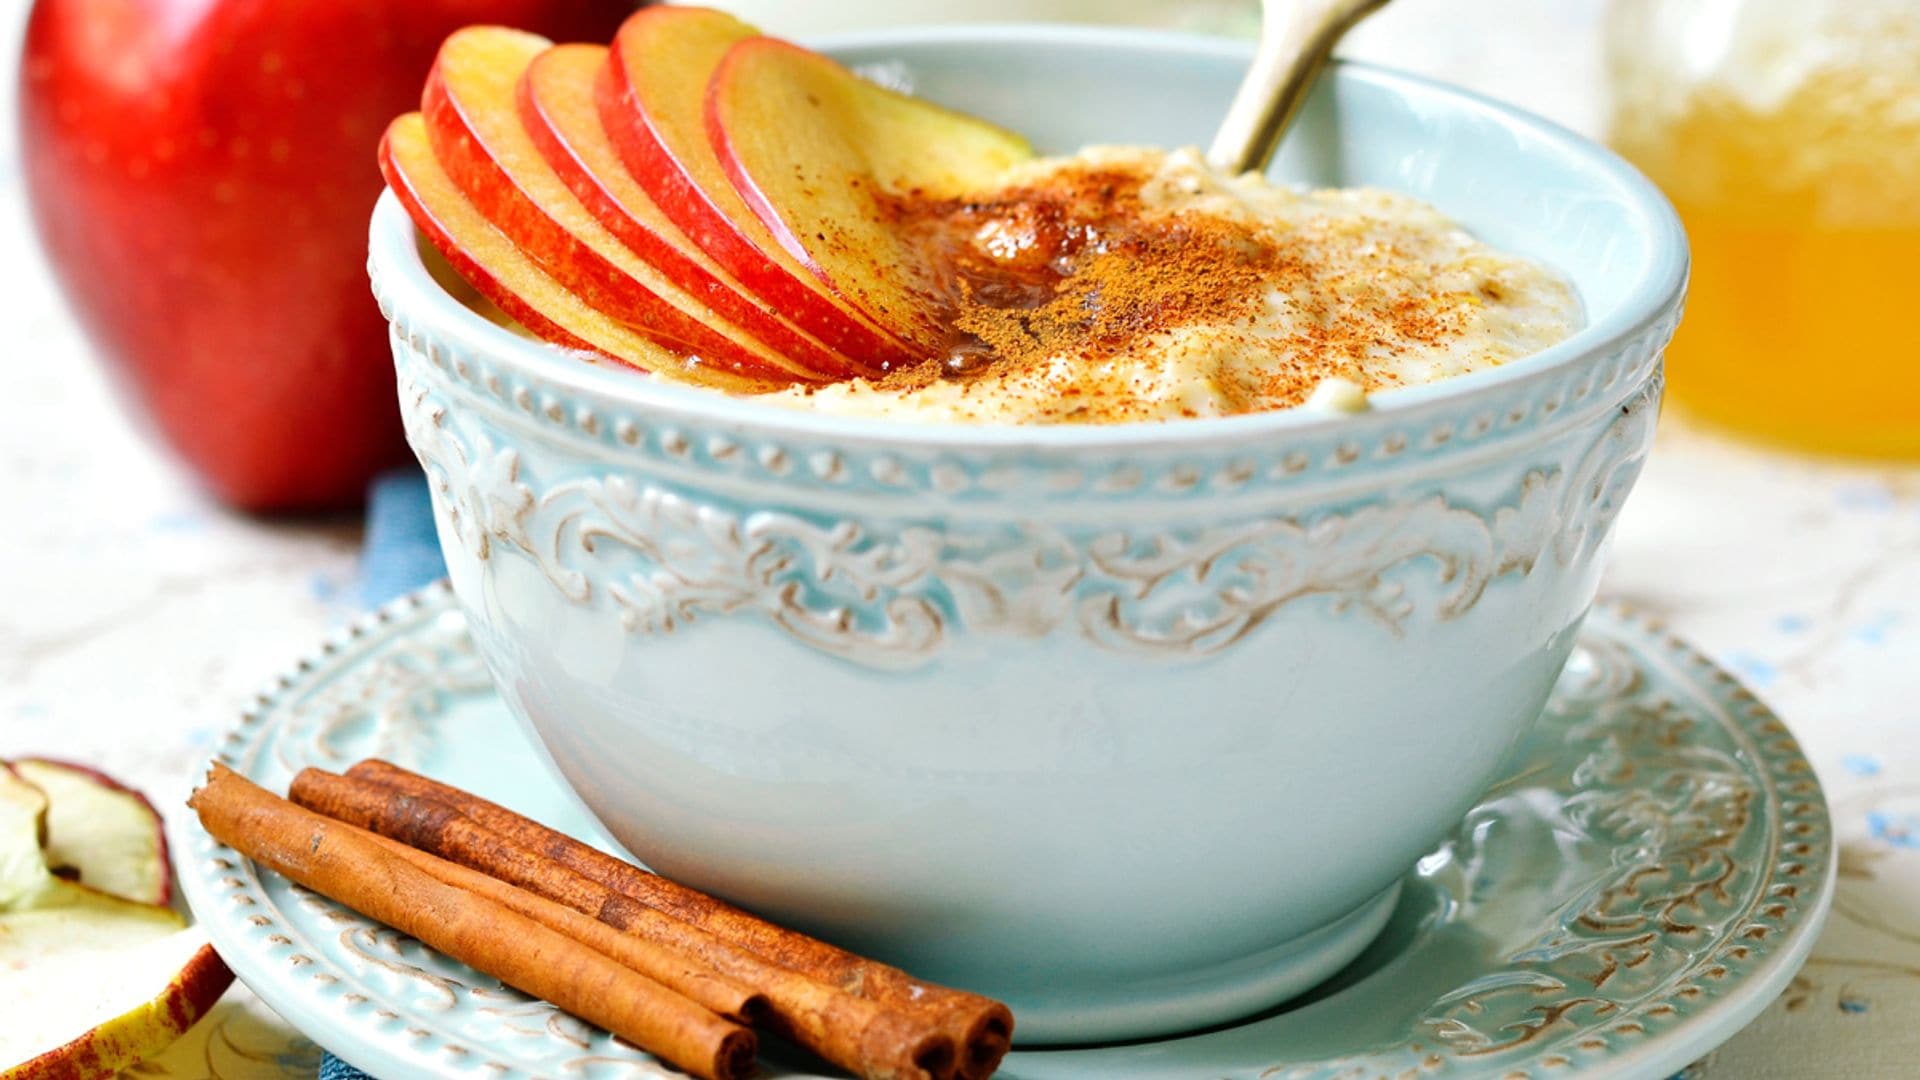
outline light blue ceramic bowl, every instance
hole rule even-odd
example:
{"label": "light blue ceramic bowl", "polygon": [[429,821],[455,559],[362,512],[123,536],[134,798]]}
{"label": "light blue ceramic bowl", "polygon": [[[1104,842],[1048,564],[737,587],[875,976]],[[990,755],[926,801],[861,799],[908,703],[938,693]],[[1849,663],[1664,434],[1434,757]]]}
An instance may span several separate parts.
{"label": "light blue ceramic bowl", "polygon": [[[1591,325],[1558,347],[1493,372],[1377,395],[1372,413],[1346,419],[1302,412],[1124,427],[961,428],[850,420],[782,410],[591,366],[487,324],[436,285],[406,216],[389,196],[372,222],[372,271],[392,332],[409,439],[429,472],[451,579],[499,686],[587,806],[641,859],[665,873],[930,977],[1004,997],[1026,1043],[1164,1034],[1260,1009],[1299,991],[1351,959],[1387,917],[1396,880],[1457,821],[1542,705],[1594,595],[1608,531],[1646,453],[1688,264],[1683,233],[1660,194],[1612,154],[1548,124],[1452,89],[1386,70],[1346,64],[1324,81],[1274,169],[1284,179],[1399,189],[1433,202],[1492,243],[1562,268],[1579,288]],[[1248,57],[1240,45],[1164,34],[1008,26],[841,38],[832,52],[1066,152],[1088,142],[1193,143],[1207,138]]]}

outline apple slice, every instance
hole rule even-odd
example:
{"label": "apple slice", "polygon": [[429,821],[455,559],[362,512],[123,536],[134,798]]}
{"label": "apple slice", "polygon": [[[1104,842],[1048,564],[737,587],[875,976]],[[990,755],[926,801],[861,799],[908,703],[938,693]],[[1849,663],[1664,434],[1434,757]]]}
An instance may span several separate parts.
{"label": "apple slice", "polygon": [[600,45],[557,45],[534,59],[520,82],[518,104],[522,124],[550,166],[586,208],[623,245],[752,336],[800,366],[838,379],[862,370],[767,307],[674,225],[626,170],[600,122],[595,101],[595,84],[605,67],[608,50]]}
{"label": "apple slice", "polygon": [[643,9],[628,18],[616,37],[595,96],[602,125],[626,167],[670,220],[739,282],[834,350],[876,373],[912,364],[935,351],[923,343],[911,343],[834,292],[776,241],[736,193],[707,138],[703,104],[711,77],[729,47],[758,34],[758,30],[722,12],[663,4]]}
{"label": "apple slice", "polygon": [[386,131],[379,148],[379,163],[390,187],[423,234],[465,281],[534,336],[553,343],[589,352],[647,370],[678,370],[686,377],[729,389],[751,392],[766,389],[764,381],[744,379],[662,347],[648,337],[585,303],[528,257],[473,206],[440,167],[428,139],[425,121],[418,112],[397,117]]}
{"label": "apple slice", "polygon": [[899,229],[887,204],[891,194],[939,200],[993,188],[1011,166],[1032,157],[1023,138],[980,120],[870,83],[827,57],[778,39],[758,37],[732,45],[713,75],[705,105],[709,139],[731,183],[777,241],[834,291],[923,346],[935,346],[949,335],[937,267]]}
{"label": "apple slice", "polygon": [[169,908],[122,899],[55,876],[40,847],[52,809],[46,794],[11,768],[0,764],[0,1002],[7,1003],[0,1030],[0,1080],[109,1076],[166,1047],[204,1013],[231,983],[232,975],[198,931],[183,929],[183,919]]}
{"label": "apple slice", "polygon": [[142,794],[91,768],[49,759],[21,759],[12,763],[17,775],[44,793],[50,802],[47,825],[46,861],[57,870],[73,870],[82,884],[117,897],[148,904],[165,905],[171,898],[171,874],[161,817]]}
{"label": "apple slice", "polygon": [[541,36],[500,27],[474,26],[455,32],[444,41],[427,81],[422,110],[436,158],[457,187],[486,218],[555,278],[592,306],[646,334],[664,347],[700,356],[705,364],[777,386],[820,378],[751,338],[625,247],[577,199],[548,164],[519,120],[516,90],[527,67],[552,44]]}

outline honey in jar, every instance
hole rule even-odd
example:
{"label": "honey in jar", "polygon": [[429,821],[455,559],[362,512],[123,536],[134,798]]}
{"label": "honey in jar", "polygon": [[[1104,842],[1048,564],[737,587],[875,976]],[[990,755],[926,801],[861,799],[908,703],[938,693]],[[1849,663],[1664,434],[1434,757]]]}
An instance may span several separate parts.
{"label": "honey in jar", "polygon": [[1687,314],[1668,356],[1669,400],[1680,410],[1713,424],[1801,448],[1859,455],[1920,458],[1920,0],[1616,0],[1609,14],[1608,55],[1613,94],[1611,137],[1616,147],[1666,190],[1685,222],[1693,246],[1694,268]]}

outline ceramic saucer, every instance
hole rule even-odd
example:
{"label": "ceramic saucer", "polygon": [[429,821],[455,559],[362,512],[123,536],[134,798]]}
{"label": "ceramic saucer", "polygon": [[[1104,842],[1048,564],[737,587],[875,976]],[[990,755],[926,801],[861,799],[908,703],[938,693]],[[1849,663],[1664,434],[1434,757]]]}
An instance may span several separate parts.
{"label": "ceramic saucer", "polygon": [[[1511,757],[1503,780],[1408,877],[1388,927],[1361,958],[1322,987],[1276,1011],[1199,1034],[1123,1045],[1015,1052],[1001,1074],[1013,1078],[1345,1080],[1379,1077],[1665,1077],[1733,1035],[1785,987],[1809,951],[1830,903],[1835,873],[1827,807],[1812,770],[1785,726],[1730,677],[1648,621],[1616,610],[1596,610],[1539,726]],[[250,864],[182,816],[173,836],[185,894],[229,965],[269,1004],[308,1035],[375,1077],[657,1076],[672,1072],[638,1051]],[[218,746],[220,760],[279,791],[306,764],[335,768],[373,754],[398,760],[610,847],[493,692],[448,591],[435,587],[380,610],[278,681]],[[774,1077],[807,1075],[805,1063],[769,1061]]]}

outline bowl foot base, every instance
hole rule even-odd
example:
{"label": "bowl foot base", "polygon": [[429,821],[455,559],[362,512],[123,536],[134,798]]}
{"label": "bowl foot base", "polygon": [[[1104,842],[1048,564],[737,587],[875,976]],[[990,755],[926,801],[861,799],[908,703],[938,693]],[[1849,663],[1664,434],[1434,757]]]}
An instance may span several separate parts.
{"label": "bowl foot base", "polygon": [[1037,988],[1031,997],[1014,991],[1002,995],[1017,1016],[1015,1045],[1028,1048],[1151,1038],[1199,1029],[1244,1017],[1286,1001],[1320,983],[1357,957],[1386,926],[1402,889],[1398,882],[1352,911],[1300,937],[1273,948],[1215,966],[1150,980],[1119,982],[1099,987]]}

